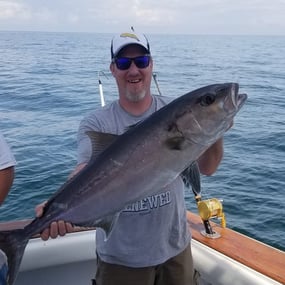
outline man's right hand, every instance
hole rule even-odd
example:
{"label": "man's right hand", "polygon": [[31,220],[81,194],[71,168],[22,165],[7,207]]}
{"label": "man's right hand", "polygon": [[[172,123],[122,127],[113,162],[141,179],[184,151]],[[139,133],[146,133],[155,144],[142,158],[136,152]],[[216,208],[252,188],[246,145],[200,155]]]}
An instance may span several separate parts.
{"label": "man's right hand", "polygon": [[[43,240],[47,240],[50,238],[48,237],[55,238],[59,236],[63,236],[67,233],[73,232],[74,230],[74,226],[73,228],[72,224],[60,220],[58,221],[52,222],[49,227],[49,228],[44,229],[40,234],[40,235]],[[36,214],[36,217],[41,217],[43,214],[44,209],[45,205],[47,202],[46,201],[36,206],[35,210]]]}

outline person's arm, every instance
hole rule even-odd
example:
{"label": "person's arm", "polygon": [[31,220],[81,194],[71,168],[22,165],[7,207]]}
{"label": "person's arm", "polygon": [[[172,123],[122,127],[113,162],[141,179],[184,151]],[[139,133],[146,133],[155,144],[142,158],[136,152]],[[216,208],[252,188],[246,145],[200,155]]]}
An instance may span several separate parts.
{"label": "person's arm", "polygon": [[6,197],[13,183],[14,177],[14,166],[13,166],[3,169],[0,170],[0,205],[2,204]]}
{"label": "person's arm", "polygon": [[[217,169],[223,157],[223,137],[218,140],[212,145],[201,155],[197,161],[198,163],[200,172],[205,175],[209,176],[213,174]],[[227,131],[234,125],[234,121],[232,121],[227,130],[225,131]]]}
{"label": "person's arm", "polygon": [[198,162],[199,168],[201,173],[205,175],[212,175],[217,169],[223,157],[223,138],[221,138],[215,143],[206,150],[200,157],[197,162]]}

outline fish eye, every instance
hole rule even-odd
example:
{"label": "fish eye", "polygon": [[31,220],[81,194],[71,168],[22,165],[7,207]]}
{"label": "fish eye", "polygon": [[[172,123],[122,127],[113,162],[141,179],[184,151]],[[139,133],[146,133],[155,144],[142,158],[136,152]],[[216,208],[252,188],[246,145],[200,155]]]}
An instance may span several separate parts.
{"label": "fish eye", "polygon": [[206,94],[200,98],[200,102],[199,102],[201,106],[208,106],[215,102],[215,95],[213,94],[207,93],[209,94]]}

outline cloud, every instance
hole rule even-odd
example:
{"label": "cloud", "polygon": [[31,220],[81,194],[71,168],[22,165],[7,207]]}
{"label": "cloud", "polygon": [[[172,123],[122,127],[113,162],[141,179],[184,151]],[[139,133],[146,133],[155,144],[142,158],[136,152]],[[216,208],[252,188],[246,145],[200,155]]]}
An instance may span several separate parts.
{"label": "cloud", "polygon": [[2,1],[0,0],[0,20],[4,20],[6,19],[13,20],[20,23],[21,22],[27,22],[32,21],[35,25],[38,21],[45,22],[49,22],[55,20],[55,16],[53,12],[49,9],[43,6],[44,7],[37,7],[31,6],[26,3],[22,3],[22,1]]}
{"label": "cloud", "polygon": [[32,30],[50,30],[65,29],[65,24],[67,27],[70,23],[74,24],[78,22],[80,17],[75,13],[69,12],[69,9],[66,9],[66,6],[61,6],[54,3],[56,5],[52,5],[51,1],[46,1],[43,6],[42,1],[28,0],[24,2],[20,0],[7,1],[9,0],[2,1],[0,0],[0,18],[1,28],[7,24],[15,29]]}
{"label": "cloud", "polygon": [[283,13],[285,9],[285,0],[279,0],[269,1],[265,0],[201,0],[197,1],[181,0],[108,0],[99,1],[89,0],[51,0],[47,1],[33,0],[0,0],[0,17],[1,29],[11,29],[52,31],[107,32],[119,32],[127,29],[131,26],[146,33],[167,33],[204,34],[285,34],[285,19]]}
{"label": "cloud", "polygon": [[9,1],[0,1],[0,20],[3,19],[29,19],[31,16],[30,10],[22,4],[17,2]]}

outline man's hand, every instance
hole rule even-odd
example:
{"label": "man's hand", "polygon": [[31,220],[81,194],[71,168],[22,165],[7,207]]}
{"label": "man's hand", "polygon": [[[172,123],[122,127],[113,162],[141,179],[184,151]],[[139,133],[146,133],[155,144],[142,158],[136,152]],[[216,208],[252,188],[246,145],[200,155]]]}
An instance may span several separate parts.
{"label": "man's hand", "polygon": [[[73,226],[69,223],[63,222],[65,221],[59,220],[61,221],[56,221],[51,223],[49,228],[44,229],[40,235],[43,240],[47,240],[50,238],[48,237],[54,238],[58,237],[60,234],[60,236],[64,236],[67,233],[73,232],[74,230]],[[43,213],[45,205],[47,202],[46,201],[36,206],[35,210],[36,214],[36,217],[41,217]]]}

